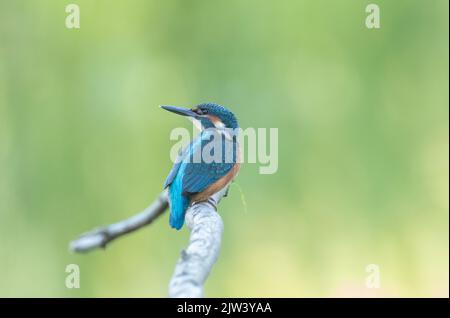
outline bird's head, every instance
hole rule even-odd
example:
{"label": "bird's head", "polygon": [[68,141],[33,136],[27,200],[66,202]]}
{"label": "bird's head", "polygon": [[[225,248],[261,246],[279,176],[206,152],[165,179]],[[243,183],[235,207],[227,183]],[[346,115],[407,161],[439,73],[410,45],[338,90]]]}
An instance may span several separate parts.
{"label": "bird's head", "polygon": [[233,129],[238,128],[238,123],[236,118],[234,114],[230,111],[224,107],[220,105],[212,103],[203,103],[205,104],[200,104],[192,108],[191,109],[173,106],[160,106],[164,109],[180,115],[187,116],[191,118],[200,122],[202,129],[213,128],[229,128]]}

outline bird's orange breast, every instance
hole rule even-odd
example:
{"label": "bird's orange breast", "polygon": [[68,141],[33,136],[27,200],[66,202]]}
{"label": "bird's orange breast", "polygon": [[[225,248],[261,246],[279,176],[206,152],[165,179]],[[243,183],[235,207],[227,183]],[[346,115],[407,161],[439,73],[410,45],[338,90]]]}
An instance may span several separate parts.
{"label": "bird's orange breast", "polygon": [[212,195],[218,192],[227,185],[231,182],[238,172],[240,168],[240,164],[238,161],[229,172],[224,176],[214,183],[210,185],[203,191],[192,196],[191,198],[191,202],[199,202],[208,200]]}

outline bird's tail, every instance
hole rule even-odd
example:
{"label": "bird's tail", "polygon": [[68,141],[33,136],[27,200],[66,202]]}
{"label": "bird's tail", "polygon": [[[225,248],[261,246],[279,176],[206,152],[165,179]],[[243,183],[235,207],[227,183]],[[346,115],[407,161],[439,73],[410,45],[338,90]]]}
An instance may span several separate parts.
{"label": "bird's tail", "polygon": [[169,222],[171,227],[180,230],[184,223],[185,214],[187,209],[189,205],[189,200],[186,196],[176,193],[169,187],[169,192],[170,210],[171,208]]}

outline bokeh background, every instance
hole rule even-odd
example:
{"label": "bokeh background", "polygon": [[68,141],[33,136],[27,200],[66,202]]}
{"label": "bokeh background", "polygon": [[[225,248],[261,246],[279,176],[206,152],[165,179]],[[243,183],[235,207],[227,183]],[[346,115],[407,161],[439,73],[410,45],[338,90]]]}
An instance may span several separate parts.
{"label": "bokeh background", "polygon": [[[128,217],[146,207],[160,191],[171,165],[169,132],[175,127],[191,128],[191,123],[157,108],[161,104],[188,106],[207,101],[225,104],[237,114],[242,127],[279,127],[279,169],[274,175],[260,175],[256,164],[243,164],[236,184],[219,207],[225,223],[222,252],[205,286],[206,296],[368,297],[447,296],[449,292],[448,100],[448,0],[373,1],[381,7],[381,29],[371,31],[365,27],[367,1],[228,0],[218,1],[0,0],[0,296],[85,297],[165,297],[174,265],[190,234],[185,228],[180,233],[169,228],[167,214],[148,227],[115,242],[105,250],[79,256],[68,251],[68,242],[83,231]],[[76,2],[81,8],[81,27],[78,31],[65,28],[65,5]],[[81,289],[65,288],[66,264],[77,263],[81,270]],[[368,289],[365,285],[367,264],[377,264],[381,272],[380,289]]]}

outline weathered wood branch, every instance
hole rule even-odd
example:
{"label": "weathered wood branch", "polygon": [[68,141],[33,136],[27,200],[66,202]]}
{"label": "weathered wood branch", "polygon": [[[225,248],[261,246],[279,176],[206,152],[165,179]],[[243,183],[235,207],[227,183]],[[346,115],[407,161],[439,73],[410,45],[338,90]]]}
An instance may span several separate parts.
{"label": "weathered wood branch", "polygon": [[[192,204],[187,211],[185,219],[186,225],[191,231],[189,243],[186,249],[182,251],[169,285],[169,297],[203,297],[203,285],[219,255],[223,230],[223,223],[220,215],[216,212],[217,206],[222,197],[227,195],[228,187],[213,195],[208,201]],[[139,229],[149,224],[162,214],[168,207],[167,191],[163,191],[151,205],[141,212],[125,220],[112,224],[94,229],[81,235],[70,243],[70,250],[80,253],[88,252],[97,248],[105,248],[107,244],[119,237]]]}
{"label": "weathered wood branch", "polygon": [[223,228],[223,223],[221,217],[216,211],[216,207],[222,197],[226,195],[227,190],[226,188],[211,197],[208,201],[204,202],[195,203],[187,210],[185,220],[187,226],[191,231],[189,243],[186,249],[182,251],[169,285],[169,297],[188,297],[193,298],[204,297],[203,286],[214,264],[218,257],[220,251]]}
{"label": "weathered wood branch", "polygon": [[71,242],[69,247],[71,251],[81,253],[90,251],[97,248],[105,248],[107,244],[119,237],[139,229],[151,223],[167,209],[168,203],[167,192],[163,191],[154,202],[141,212],[129,218],[116,223],[94,229],[81,235],[76,239]]}

